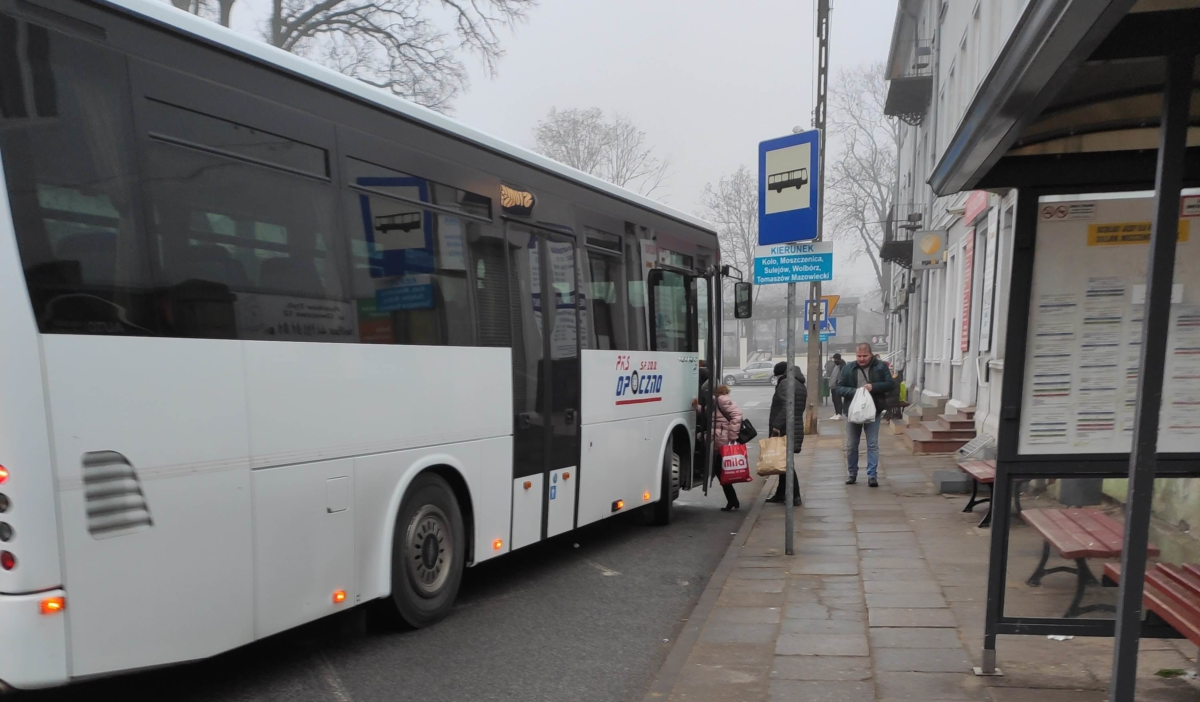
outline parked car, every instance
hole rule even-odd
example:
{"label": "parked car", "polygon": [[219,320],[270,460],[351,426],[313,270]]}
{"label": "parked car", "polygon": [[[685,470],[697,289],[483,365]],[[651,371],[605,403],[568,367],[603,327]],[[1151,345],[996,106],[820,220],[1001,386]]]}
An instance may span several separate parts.
{"label": "parked car", "polygon": [[723,377],[723,383],[731,386],[741,384],[775,384],[773,373],[774,362],[754,362],[739,370],[727,370]]}

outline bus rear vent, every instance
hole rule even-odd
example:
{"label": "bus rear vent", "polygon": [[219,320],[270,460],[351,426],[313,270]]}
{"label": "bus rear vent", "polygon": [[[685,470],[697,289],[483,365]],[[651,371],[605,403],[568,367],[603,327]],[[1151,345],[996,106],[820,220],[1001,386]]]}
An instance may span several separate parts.
{"label": "bus rear vent", "polygon": [[96,538],[110,537],[151,527],[153,522],[135,470],[122,454],[112,451],[87,452],[83,457],[83,472],[88,529],[89,533]]}

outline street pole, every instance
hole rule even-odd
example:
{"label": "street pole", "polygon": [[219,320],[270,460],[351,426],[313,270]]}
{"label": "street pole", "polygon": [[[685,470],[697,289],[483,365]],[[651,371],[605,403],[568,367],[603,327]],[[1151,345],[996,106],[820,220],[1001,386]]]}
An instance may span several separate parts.
{"label": "street pole", "polygon": [[[820,183],[818,190],[817,223],[816,241],[821,241],[823,236],[823,210],[825,171],[825,137],[827,102],[828,62],[830,13],[829,0],[818,0],[816,31],[818,40],[817,75],[816,85],[817,91],[813,125],[821,134],[818,157],[818,176]],[[809,297],[812,302],[807,311],[806,326],[808,330],[808,365],[807,380],[811,387],[814,378],[820,379],[820,316],[821,282],[811,283]],[[809,392],[804,426],[806,434],[814,435],[818,434],[818,422],[816,405],[819,398],[819,392]]]}
{"label": "street pole", "polygon": [[788,283],[787,296],[787,342],[786,346],[787,362],[786,374],[780,382],[786,382],[785,401],[786,469],[782,484],[776,489],[781,489],[785,507],[785,554],[789,556],[794,555],[794,507],[792,497],[796,477],[795,472],[794,447],[796,439],[795,424],[795,407],[794,403],[796,387],[792,380],[795,363],[796,339],[795,297],[796,283]]}

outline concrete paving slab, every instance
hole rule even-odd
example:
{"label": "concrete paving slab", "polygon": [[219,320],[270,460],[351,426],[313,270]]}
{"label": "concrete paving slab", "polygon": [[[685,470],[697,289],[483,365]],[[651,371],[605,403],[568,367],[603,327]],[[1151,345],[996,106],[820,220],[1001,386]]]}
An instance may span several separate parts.
{"label": "concrete paving slab", "polygon": [[872,653],[876,670],[894,672],[941,672],[965,674],[972,671],[972,663],[961,648],[928,649],[906,648],[880,648]]}
{"label": "concrete paving slab", "polygon": [[800,634],[781,632],[777,638],[775,651],[776,655],[848,656],[869,656],[868,636],[861,634]]}
{"label": "concrete paving slab", "polygon": [[869,593],[866,598],[867,605],[872,608],[945,608],[949,605],[940,593],[893,593],[889,594]]}
{"label": "concrete paving slab", "polygon": [[781,626],[780,633],[807,634],[865,634],[867,630],[865,622],[857,621],[826,619],[783,619]]}
{"label": "concrete paving slab", "polygon": [[[776,656],[772,665],[770,675],[772,679],[810,681],[861,681],[870,679],[873,673],[869,658],[859,657],[807,656]],[[864,699],[873,699],[873,692]],[[797,699],[807,699],[803,695]]]}
{"label": "concrete paving slab", "polygon": [[769,693],[767,699],[771,702],[796,702],[800,700],[804,702],[863,702],[874,699],[874,686],[867,681],[822,682],[783,680],[771,680],[769,687]]}
{"label": "concrete paving slab", "polygon": [[778,624],[782,618],[782,609],[778,607],[715,607],[709,617],[709,621],[724,624]]}
{"label": "concrete paving slab", "polygon": [[768,644],[775,640],[778,628],[775,624],[752,624],[721,622],[710,620],[701,633],[699,640],[699,644]]}
{"label": "concrete paving slab", "polygon": [[947,648],[961,650],[962,643],[956,630],[948,628],[870,628],[868,633],[872,648],[915,648],[920,649]]}
{"label": "concrete paving slab", "polygon": [[872,608],[868,608],[868,620],[871,627],[936,628],[955,628],[957,623],[952,611],[948,609]]}
{"label": "concrete paving slab", "polygon": [[970,673],[877,672],[874,678],[879,698],[898,700],[987,700],[987,695],[982,679]]}
{"label": "concrete paving slab", "polygon": [[936,581],[930,580],[908,581],[875,580],[864,582],[864,589],[867,595],[876,594],[921,593],[937,593],[942,592],[942,588]]}

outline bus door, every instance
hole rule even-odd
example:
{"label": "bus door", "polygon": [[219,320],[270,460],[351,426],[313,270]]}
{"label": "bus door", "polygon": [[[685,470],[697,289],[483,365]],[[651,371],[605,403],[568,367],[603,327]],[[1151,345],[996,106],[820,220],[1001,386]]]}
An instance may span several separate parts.
{"label": "bus door", "polygon": [[579,334],[581,312],[577,284],[575,243],[567,236],[521,224],[508,223],[511,264],[518,277],[521,313],[514,348],[514,484],[512,548],[516,548],[571,530],[576,524],[579,453],[581,372]]}

